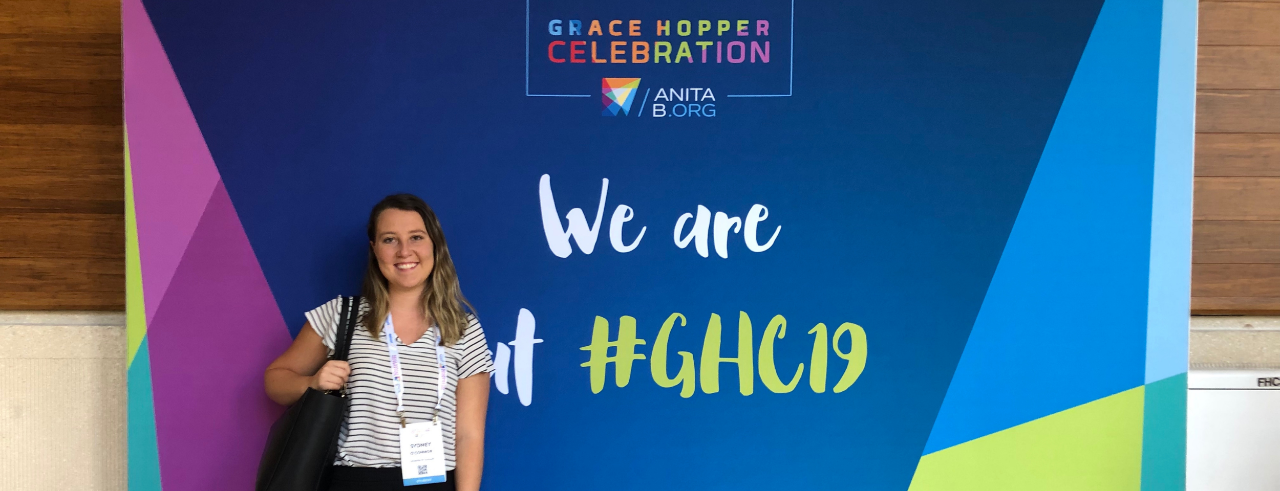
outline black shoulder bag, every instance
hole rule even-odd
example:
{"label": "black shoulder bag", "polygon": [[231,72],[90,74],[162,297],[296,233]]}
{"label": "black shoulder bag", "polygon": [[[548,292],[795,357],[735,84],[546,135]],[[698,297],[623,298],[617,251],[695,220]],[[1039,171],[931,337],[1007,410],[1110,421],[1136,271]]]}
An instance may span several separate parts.
{"label": "black shoulder bag", "polygon": [[[272,425],[257,473],[256,491],[322,491],[327,487],[330,467],[334,462],[341,425],[345,415],[347,403],[345,391],[324,391],[308,388],[301,398],[293,405]],[[360,297],[340,297],[342,303],[335,348],[331,360],[347,361],[358,315]]]}

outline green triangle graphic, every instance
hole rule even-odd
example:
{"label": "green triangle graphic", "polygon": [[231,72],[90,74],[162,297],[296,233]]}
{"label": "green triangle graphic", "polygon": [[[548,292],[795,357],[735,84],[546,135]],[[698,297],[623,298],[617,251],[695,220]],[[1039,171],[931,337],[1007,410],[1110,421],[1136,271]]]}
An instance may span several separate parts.
{"label": "green triangle graphic", "polygon": [[130,156],[127,129],[124,138],[126,249],[126,321],[127,349],[126,366],[131,366],[146,334],[146,313],[143,292],[136,216],[133,192]]}
{"label": "green triangle graphic", "polygon": [[909,491],[1082,491],[1139,491],[1142,471],[1144,386],[1133,389],[1069,409],[921,457]]}

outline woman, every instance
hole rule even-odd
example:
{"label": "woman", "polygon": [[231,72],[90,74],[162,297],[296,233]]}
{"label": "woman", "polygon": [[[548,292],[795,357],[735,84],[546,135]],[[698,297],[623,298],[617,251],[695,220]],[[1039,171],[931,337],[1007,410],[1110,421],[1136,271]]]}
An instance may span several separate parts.
{"label": "woman", "polygon": [[[266,369],[265,382],[268,395],[283,406],[295,403],[307,389],[334,390],[346,387],[350,406],[340,437],[329,491],[370,491],[404,488],[406,483],[439,481],[438,477],[411,479],[412,475],[437,474],[425,466],[409,465],[402,474],[400,441],[417,442],[419,438],[433,438],[418,430],[434,425],[445,452],[445,465],[432,467],[446,472],[444,482],[412,486],[419,491],[478,491],[482,474],[484,427],[492,362],[480,324],[462,294],[441,227],[430,207],[415,195],[401,194],[386,197],[374,207],[368,221],[369,257],[363,288],[363,299],[348,362],[326,360],[334,347],[340,304],[337,298],[305,314],[308,321],[290,347]],[[397,364],[402,375],[399,385],[392,375]],[[444,361],[444,387],[437,385],[442,376],[440,361]]]}

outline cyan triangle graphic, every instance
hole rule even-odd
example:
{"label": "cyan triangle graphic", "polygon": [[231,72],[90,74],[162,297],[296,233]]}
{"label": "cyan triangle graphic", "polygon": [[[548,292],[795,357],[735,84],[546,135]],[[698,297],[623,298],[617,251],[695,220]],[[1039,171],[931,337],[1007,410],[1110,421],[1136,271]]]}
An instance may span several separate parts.
{"label": "cyan triangle graphic", "polygon": [[161,486],[157,436],[155,420],[148,339],[144,337],[132,363],[127,370],[127,384],[129,391],[127,398],[127,486],[130,491],[161,491]]}
{"label": "cyan triangle graphic", "polygon": [[928,454],[1144,384],[1145,335],[1158,65],[1160,46],[1162,4],[1160,0],[1109,0],[1105,1],[1068,90],[923,453]]}

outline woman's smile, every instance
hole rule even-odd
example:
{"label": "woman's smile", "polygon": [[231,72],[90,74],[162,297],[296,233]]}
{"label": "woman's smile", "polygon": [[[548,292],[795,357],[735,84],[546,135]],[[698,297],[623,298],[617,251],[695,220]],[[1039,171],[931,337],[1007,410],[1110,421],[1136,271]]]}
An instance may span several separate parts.
{"label": "woman's smile", "polygon": [[387,286],[394,290],[422,288],[432,272],[434,264],[433,243],[427,233],[425,222],[417,212],[395,209],[389,209],[382,212],[376,219],[376,241],[370,241],[380,269],[384,278],[389,282]]}

